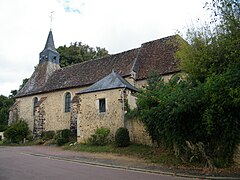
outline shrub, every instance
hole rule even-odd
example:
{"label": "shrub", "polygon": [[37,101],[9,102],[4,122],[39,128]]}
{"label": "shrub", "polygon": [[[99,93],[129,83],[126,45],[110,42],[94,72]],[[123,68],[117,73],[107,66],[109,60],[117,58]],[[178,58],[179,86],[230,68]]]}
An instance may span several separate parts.
{"label": "shrub", "polygon": [[98,146],[102,146],[107,144],[107,136],[109,135],[110,131],[110,129],[106,128],[97,128],[95,132],[95,134],[92,134],[88,141],[89,143],[89,144]]}
{"label": "shrub", "polygon": [[15,143],[23,142],[25,138],[27,138],[28,135],[30,131],[29,132],[28,124],[22,120],[18,121],[9,126],[4,133],[4,137],[6,138],[8,142]]}
{"label": "shrub", "polygon": [[41,136],[44,141],[49,140],[54,138],[55,134],[55,132],[53,131],[43,131]]}
{"label": "shrub", "polygon": [[123,127],[121,127],[116,131],[115,136],[115,140],[116,146],[121,147],[125,147],[129,145],[130,144],[130,140],[129,133],[128,129]]}
{"label": "shrub", "polygon": [[64,145],[65,144],[70,141],[70,139],[71,131],[68,129],[64,129],[59,131],[58,130],[56,137],[57,145],[60,146]]}
{"label": "shrub", "polygon": [[1,125],[0,123],[0,132],[2,132],[6,130],[8,126],[6,125]]}

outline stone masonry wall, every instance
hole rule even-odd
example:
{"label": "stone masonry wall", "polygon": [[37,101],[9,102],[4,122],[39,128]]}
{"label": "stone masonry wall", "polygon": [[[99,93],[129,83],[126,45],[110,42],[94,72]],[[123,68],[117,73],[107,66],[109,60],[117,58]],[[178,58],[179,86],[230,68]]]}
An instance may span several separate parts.
{"label": "stone masonry wall", "polygon": [[38,106],[35,112],[34,121],[34,128],[33,133],[36,137],[40,137],[42,133],[42,132],[46,130],[46,125],[45,127],[46,121],[46,117],[45,106],[43,102],[39,107]]}
{"label": "stone masonry wall", "polygon": [[66,91],[71,93],[71,98],[73,98],[76,92],[80,92],[81,88],[73,88],[73,89],[57,91],[48,93],[41,94],[30,96],[18,98],[16,101],[21,101],[19,104],[19,118],[23,118],[28,124],[31,131],[33,131],[34,125],[33,105],[33,101],[34,97],[37,97],[39,101],[42,97],[46,97],[47,98],[44,102],[45,110],[46,117],[45,115],[45,131],[54,130],[69,129],[70,127],[70,122],[71,112],[64,112],[65,102],[65,95]]}
{"label": "stone masonry wall", "polygon": [[129,131],[130,141],[138,144],[148,145],[150,146],[152,145],[152,141],[151,138],[145,129],[143,123],[142,123],[139,121],[135,119],[133,120],[127,120],[126,123],[126,127]]}
{"label": "stone masonry wall", "polygon": [[19,119],[19,105],[20,101],[16,101],[9,110],[9,114],[8,125],[10,125],[15,122]]}
{"label": "stone masonry wall", "polygon": [[74,96],[71,102],[71,113],[70,124],[70,128],[71,132],[77,136],[77,124],[78,112],[79,104],[79,100],[78,96]]}
{"label": "stone masonry wall", "polygon": [[[121,99],[121,90],[123,89],[113,89],[115,90],[110,90],[90,93],[84,94],[79,95],[79,113],[77,125],[78,127],[78,142],[86,142],[92,134],[94,134],[95,130],[102,127],[109,128],[111,132],[110,133],[110,139],[113,140],[113,138],[117,129],[124,126],[124,122],[123,115]],[[99,99],[103,99],[101,98],[105,98],[106,102],[106,112],[104,113],[99,113]]]}

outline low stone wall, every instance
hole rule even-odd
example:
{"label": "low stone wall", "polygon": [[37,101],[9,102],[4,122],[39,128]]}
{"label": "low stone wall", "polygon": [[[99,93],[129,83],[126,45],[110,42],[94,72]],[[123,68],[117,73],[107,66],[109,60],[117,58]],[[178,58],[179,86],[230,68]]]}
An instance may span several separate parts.
{"label": "low stone wall", "polygon": [[240,166],[240,144],[239,144],[235,152],[234,157],[234,161],[236,164],[236,165]]}
{"label": "low stone wall", "polygon": [[4,136],[3,132],[0,132],[0,141],[4,140]]}
{"label": "low stone wall", "polygon": [[147,132],[144,126],[140,121],[135,119],[136,120],[127,120],[126,123],[126,127],[129,131],[130,139],[130,141],[138,144],[148,145],[152,146],[152,142],[151,138]]}

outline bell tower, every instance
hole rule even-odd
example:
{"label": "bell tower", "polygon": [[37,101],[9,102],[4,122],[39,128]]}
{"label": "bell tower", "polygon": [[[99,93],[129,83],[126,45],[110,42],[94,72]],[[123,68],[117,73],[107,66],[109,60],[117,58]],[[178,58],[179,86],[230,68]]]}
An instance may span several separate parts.
{"label": "bell tower", "polygon": [[49,61],[53,63],[59,64],[60,55],[59,54],[56,50],[54,43],[53,36],[51,29],[50,29],[47,40],[45,46],[43,50],[40,54],[39,59],[39,64],[41,64],[45,62],[45,61]]}

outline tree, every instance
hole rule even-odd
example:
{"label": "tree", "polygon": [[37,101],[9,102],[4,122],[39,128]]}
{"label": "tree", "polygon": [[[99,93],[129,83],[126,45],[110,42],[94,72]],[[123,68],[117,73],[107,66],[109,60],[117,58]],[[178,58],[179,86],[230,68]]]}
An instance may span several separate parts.
{"label": "tree", "polygon": [[96,49],[80,42],[74,42],[76,43],[71,43],[69,47],[66,46],[66,45],[58,47],[57,50],[60,54],[60,57],[61,67],[66,67],[66,66],[78,63],[89,60],[103,57],[108,55],[108,51],[104,48],[96,47]]}
{"label": "tree", "polygon": [[183,70],[183,74],[173,76],[167,84],[160,77],[154,77],[149,80],[148,85],[138,96],[137,105],[138,116],[144,124],[152,138],[152,140],[157,142],[170,150],[174,148],[175,154],[180,156],[182,160],[196,161],[206,163],[209,167],[218,166],[224,166],[231,163],[234,151],[240,141],[240,73],[240,4],[239,0],[214,0],[209,6],[214,13],[212,24],[208,26],[197,29],[190,29],[188,32],[188,44],[182,43],[181,49],[178,51],[177,56],[181,61],[181,65]]}
{"label": "tree", "polygon": [[[24,87],[27,82],[28,82],[29,78],[26,78],[22,80],[22,84],[19,86],[19,90],[20,90]],[[15,93],[15,92],[14,91],[14,93]]]}
{"label": "tree", "polygon": [[5,136],[7,140],[11,143],[16,143],[23,142],[25,137],[26,139],[27,137],[30,132],[28,126],[28,125],[25,121],[21,120],[19,121],[18,121],[12,124],[8,127],[4,133],[4,138]]}
{"label": "tree", "polygon": [[0,97],[0,131],[4,131],[7,127],[8,123],[8,111],[10,107],[11,107],[14,102],[15,101],[11,98],[6,97],[2,95]]}

